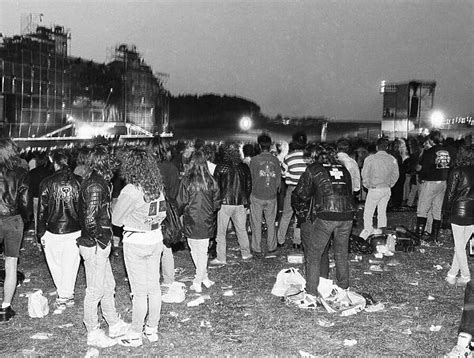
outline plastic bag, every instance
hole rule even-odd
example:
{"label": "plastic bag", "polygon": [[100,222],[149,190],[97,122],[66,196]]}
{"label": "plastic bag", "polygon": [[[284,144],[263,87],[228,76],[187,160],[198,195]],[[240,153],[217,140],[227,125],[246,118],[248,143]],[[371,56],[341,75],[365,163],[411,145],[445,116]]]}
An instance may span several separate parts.
{"label": "plastic bag", "polygon": [[294,291],[295,289],[301,291],[305,289],[306,281],[299,271],[295,268],[282,269],[278,274],[274,285],[272,289],[271,293],[276,296],[283,297],[287,295],[287,291]]}
{"label": "plastic bag", "polygon": [[39,290],[29,295],[28,300],[28,313],[31,318],[42,318],[47,315],[48,315],[49,311],[48,299],[44,296],[42,290]]}

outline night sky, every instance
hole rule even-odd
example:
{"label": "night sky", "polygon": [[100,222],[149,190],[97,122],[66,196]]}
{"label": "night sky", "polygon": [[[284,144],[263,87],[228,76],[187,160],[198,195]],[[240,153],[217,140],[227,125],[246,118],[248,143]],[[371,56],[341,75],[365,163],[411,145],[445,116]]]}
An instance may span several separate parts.
{"label": "night sky", "polygon": [[135,44],[147,63],[157,72],[164,72],[170,75],[166,85],[173,95],[214,93],[240,96],[256,102],[266,115],[311,116],[324,116],[337,119],[380,120],[383,100],[379,92],[380,81],[404,82],[413,79],[437,81],[435,104],[447,117],[464,116],[473,112],[474,32],[474,1],[455,0],[449,1],[424,0],[408,1],[389,0],[309,1],[235,1],[231,0],[197,1],[28,1],[14,1],[0,0],[0,32],[5,36],[19,35],[21,14],[43,13],[43,26],[58,24],[70,29],[72,36],[71,55],[106,62],[108,49],[120,43]]}

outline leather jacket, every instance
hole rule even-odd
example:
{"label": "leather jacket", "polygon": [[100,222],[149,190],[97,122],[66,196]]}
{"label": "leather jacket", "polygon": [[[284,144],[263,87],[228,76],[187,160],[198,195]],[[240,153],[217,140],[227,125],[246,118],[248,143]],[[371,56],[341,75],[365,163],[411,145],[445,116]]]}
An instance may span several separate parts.
{"label": "leather jacket", "polygon": [[241,205],[248,206],[250,203],[249,199],[252,187],[252,182],[250,170],[248,166],[242,162],[238,163],[225,162],[218,164],[215,169],[214,176],[218,184],[220,192],[220,196],[222,205]]}
{"label": "leather jacket", "polygon": [[93,171],[88,178],[83,181],[81,185],[79,197],[79,220],[81,228],[81,236],[77,241],[80,246],[92,247],[98,245],[104,250],[112,239],[112,228],[110,207],[111,199],[111,191],[110,184],[104,178],[94,171]]}
{"label": "leather jacket", "polygon": [[27,224],[33,222],[33,202],[30,193],[26,169],[19,167],[15,167],[12,169],[1,168],[0,173],[0,217],[7,217],[21,215],[24,223]]}
{"label": "leather jacket", "polygon": [[464,226],[474,224],[474,165],[469,166],[459,167],[454,168],[450,174],[447,183],[447,187],[443,204],[443,209],[444,213],[449,219],[451,223]]}
{"label": "leather jacket", "polygon": [[331,221],[343,221],[352,220],[356,210],[352,189],[351,178],[349,172],[341,163],[329,164],[312,163],[301,176],[299,181],[292,194],[292,204],[299,222],[309,221],[314,222],[316,218]]}
{"label": "leather jacket", "polygon": [[57,171],[52,175],[46,178],[41,182],[39,190],[37,225],[37,237],[41,238],[44,234],[46,230],[54,234],[65,234],[75,232],[81,229],[79,222],[78,205],[80,185],[82,178],[76,175],[67,167]]}

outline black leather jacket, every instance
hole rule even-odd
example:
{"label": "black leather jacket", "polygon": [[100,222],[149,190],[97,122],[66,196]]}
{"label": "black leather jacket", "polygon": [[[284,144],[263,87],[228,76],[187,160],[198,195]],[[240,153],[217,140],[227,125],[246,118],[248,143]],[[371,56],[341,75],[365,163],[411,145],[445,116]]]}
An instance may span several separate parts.
{"label": "black leather jacket", "polygon": [[37,237],[41,238],[44,234],[46,230],[55,234],[66,234],[81,230],[79,222],[78,205],[80,185],[82,178],[74,174],[69,168],[64,167],[42,181],[39,188],[39,193],[37,223]]}
{"label": "black leather jacket", "polygon": [[81,236],[77,241],[79,245],[89,247],[98,245],[104,250],[112,239],[112,228],[110,208],[111,198],[111,191],[109,183],[101,176],[94,171],[89,177],[82,182],[80,190],[79,201],[79,218],[81,229]]}
{"label": "black leather jacket", "polygon": [[218,164],[217,165],[214,172],[214,176],[219,186],[221,203],[223,205],[241,205],[248,206],[250,203],[249,199],[252,187],[252,182],[250,170],[248,166],[242,162],[236,163],[227,162]]}
{"label": "black leather jacket", "polygon": [[449,219],[451,223],[464,226],[467,225],[472,225],[474,222],[474,165],[454,168],[450,174],[447,183],[447,187],[443,204],[443,209],[444,213]]}
{"label": "black leather jacket", "polygon": [[25,224],[32,222],[33,218],[33,211],[32,198],[30,198],[30,194],[27,176],[27,171],[23,168],[19,167],[15,167],[11,170],[4,168],[0,169],[0,218],[18,215],[21,215]]}
{"label": "black leather jacket", "polygon": [[292,194],[292,204],[299,222],[301,223],[310,220],[312,223],[317,218],[330,221],[341,221],[352,220],[356,209],[353,194],[350,174],[342,164],[328,164],[312,163],[301,176],[297,185]]}

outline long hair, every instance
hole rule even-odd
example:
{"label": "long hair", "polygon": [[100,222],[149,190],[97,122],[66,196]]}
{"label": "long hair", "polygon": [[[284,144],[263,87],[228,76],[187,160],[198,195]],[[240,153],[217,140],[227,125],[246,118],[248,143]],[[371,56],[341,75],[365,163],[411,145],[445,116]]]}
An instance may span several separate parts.
{"label": "long hair", "polygon": [[169,151],[168,147],[164,145],[162,138],[158,136],[154,136],[156,137],[153,137],[150,143],[150,149],[155,156],[158,161],[161,162],[165,161],[169,159],[169,154],[168,156]]}
{"label": "long hair", "polygon": [[89,168],[89,174],[95,171],[106,180],[109,181],[113,176],[113,170],[118,167],[118,163],[114,156],[109,151],[106,147],[102,145],[98,145],[92,149],[90,155],[86,164]]}
{"label": "long hair", "polygon": [[217,187],[217,183],[210,173],[207,164],[205,154],[200,150],[193,152],[191,156],[185,172],[185,179],[188,185],[197,191],[207,191],[213,189]]}
{"label": "long hair", "polygon": [[10,170],[19,164],[20,158],[18,148],[12,140],[8,138],[0,138],[0,167],[5,167]]}
{"label": "long hair", "polygon": [[163,183],[161,174],[158,167],[158,163],[151,150],[134,148],[128,150],[123,153],[120,172],[126,182],[140,188],[144,193],[144,200],[147,202],[158,199],[163,191]]}

